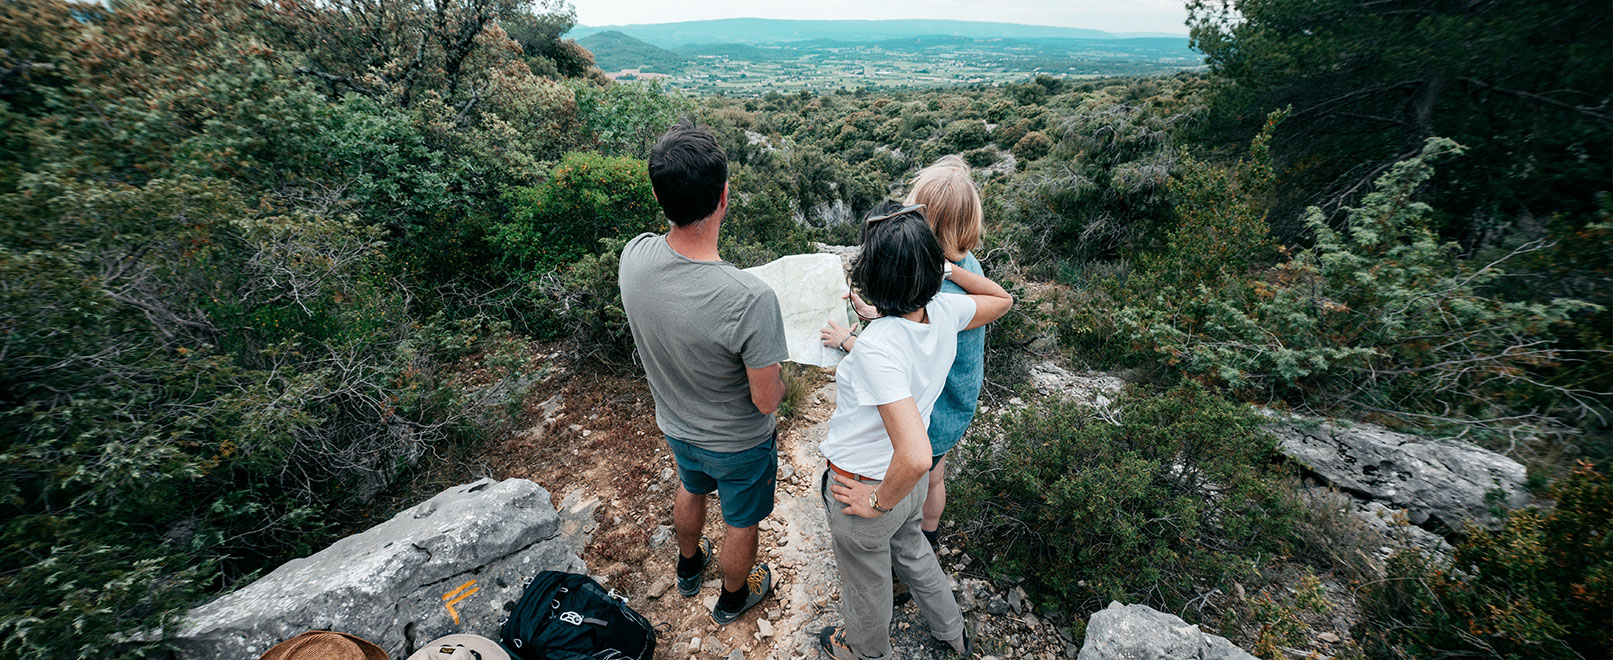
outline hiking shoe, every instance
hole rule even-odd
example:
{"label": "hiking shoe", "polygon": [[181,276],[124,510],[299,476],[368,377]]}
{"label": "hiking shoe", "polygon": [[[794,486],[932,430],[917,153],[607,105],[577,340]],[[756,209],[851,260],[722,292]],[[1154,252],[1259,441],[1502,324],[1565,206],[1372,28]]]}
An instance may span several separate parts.
{"label": "hiking shoe", "polygon": [[956,653],[965,658],[972,657],[972,642],[967,627],[966,627],[958,639],[952,640],[937,640],[942,643],[948,645],[954,653]]}
{"label": "hiking shoe", "polygon": [[772,577],[771,570],[766,563],[758,563],[746,578],[746,598],[742,606],[737,611],[729,611],[722,608],[720,604],[713,607],[712,614],[713,620],[720,625],[725,625],[733,621],[766,598],[772,587]]}
{"label": "hiking shoe", "polygon": [[692,597],[698,595],[700,589],[705,568],[710,565],[713,551],[713,543],[708,537],[702,537],[699,544],[699,548],[702,558],[701,570],[690,577],[677,576],[677,590],[683,597]]}
{"label": "hiking shoe", "polygon": [[893,576],[893,609],[899,610],[909,602],[913,601],[913,595],[905,586],[898,577]]}
{"label": "hiking shoe", "polygon": [[818,640],[822,651],[830,657],[836,660],[861,660],[860,656],[845,643],[845,628],[832,626],[822,629],[818,635]]}

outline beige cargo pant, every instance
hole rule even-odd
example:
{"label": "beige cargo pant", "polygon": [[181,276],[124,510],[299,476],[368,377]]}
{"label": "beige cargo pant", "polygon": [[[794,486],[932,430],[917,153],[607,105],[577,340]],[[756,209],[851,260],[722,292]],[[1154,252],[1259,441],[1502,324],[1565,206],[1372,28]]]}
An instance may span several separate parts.
{"label": "beige cargo pant", "polygon": [[834,499],[828,488],[830,475],[826,469],[820,477],[820,495],[825,503],[834,554],[840,574],[840,590],[846,629],[845,642],[862,657],[870,660],[889,658],[893,652],[890,636],[893,602],[892,569],[913,596],[934,637],[942,641],[958,639],[964,632],[963,616],[949,585],[949,581],[921,530],[922,508],[927,494],[928,472],[910,494],[878,518],[868,519],[843,513],[844,506]]}

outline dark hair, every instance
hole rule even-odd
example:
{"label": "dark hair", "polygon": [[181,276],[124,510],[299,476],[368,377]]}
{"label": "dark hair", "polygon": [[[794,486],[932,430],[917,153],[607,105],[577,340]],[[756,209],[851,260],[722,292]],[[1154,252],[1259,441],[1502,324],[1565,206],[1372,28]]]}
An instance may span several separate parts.
{"label": "dark hair", "polygon": [[[917,210],[863,225],[862,250],[852,269],[852,279],[864,300],[875,307],[884,316],[899,316],[918,310],[931,300],[941,289],[945,254],[922,212]],[[870,212],[870,218],[886,215],[903,209],[903,204],[886,200]]]}
{"label": "dark hair", "polygon": [[728,177],[727,160],[725,154],[710,131],[686,118],[677,122],[659,137],[649,156],[648,171],[655,195],[664,213],[674,225],[685,226],[710,216],[717,209]]}

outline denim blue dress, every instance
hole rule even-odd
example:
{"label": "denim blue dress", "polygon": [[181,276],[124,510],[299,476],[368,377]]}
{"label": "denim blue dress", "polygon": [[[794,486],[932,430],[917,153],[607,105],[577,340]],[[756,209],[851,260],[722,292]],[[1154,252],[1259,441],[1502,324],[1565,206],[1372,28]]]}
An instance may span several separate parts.
{"label": "denim blue dress", "polygon": [[[959,332],[956,357],[942,392],[933,409],[928,430],[933,456],[941,456],[954,447],[961,438],[971,422],[976,410],[983,381],[983,368],[985,331],[985,327]],[[983,276],[983,269],[971,252],[953,265]],[[964,294],[964,290],[951,281],[944,281],[940,292]]]}

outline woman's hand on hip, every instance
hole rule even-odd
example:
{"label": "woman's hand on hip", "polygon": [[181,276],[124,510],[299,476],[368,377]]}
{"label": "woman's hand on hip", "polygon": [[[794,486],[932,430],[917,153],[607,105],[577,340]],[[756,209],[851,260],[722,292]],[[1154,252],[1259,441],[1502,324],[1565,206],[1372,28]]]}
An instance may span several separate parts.
{"label": "woman's hand on hip", "polygon": [[834,480],[830,485],[831,494],[835,500],[847,506],[842,509],[842,513],[870,519],[879,517],[882,513],[872,508],[870,498],[876,487],[872,485],[846,477],[837,473],[830,473]]}

